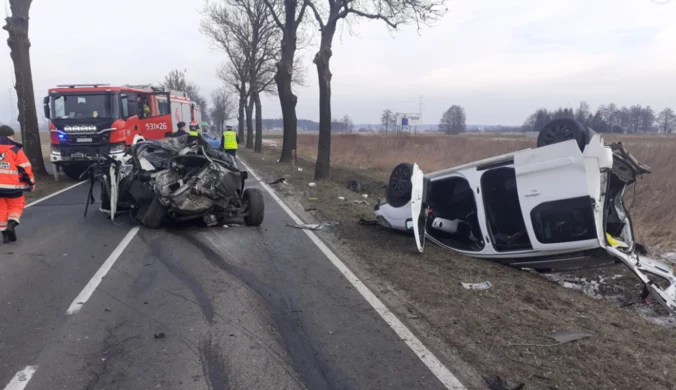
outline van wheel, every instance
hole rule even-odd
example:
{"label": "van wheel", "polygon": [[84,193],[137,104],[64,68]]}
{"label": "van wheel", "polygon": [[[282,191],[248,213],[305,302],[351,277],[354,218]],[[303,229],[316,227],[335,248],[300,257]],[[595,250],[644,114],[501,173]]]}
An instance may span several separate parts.
{"label": "van wheel", "polygon": [[537,140],[537,148],[571,140],[575,140],[577,143],[581,151],[584,151],[585,145],[589,142],[587,131],[584,126],[575,120],[570,118],[559,118],[551,121],[544,126],[539,133]]}
{"label": "van wheel", "polygon": [[405,205],[410,201],[412,188],[411,178],[413,170],[413,165],[409,163],[401,163],[392,170],[386,192],[386,199],[389,204],[394,207],[401,207]]}
{"label": "van wheel", "polygon": [[80,176],[86,171],[88,167],[82,164],[65,164],[62,166],[62,170],[67,177],[73,180],[77,181],[81,181]]}
{"label": "van wheel", "polygon": [[248,205],[248,214],[244,217],[244,221],[247,226],[259,226],[262,224],[264,217],[264,200],[262,192],[258,189],[254,188],[249,188],[244,191],[243,195],[243,199],[244,203]]}

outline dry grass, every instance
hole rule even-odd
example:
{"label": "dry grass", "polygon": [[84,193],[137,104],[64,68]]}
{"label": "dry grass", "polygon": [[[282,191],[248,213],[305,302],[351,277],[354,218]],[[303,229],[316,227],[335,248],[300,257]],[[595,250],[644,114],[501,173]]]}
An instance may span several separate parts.
{"label": "dry grass", "polygon": [[[371,175],[381,180],[386,180],[391,169],[400,162],[417,162],[425,172],[431,172],[445,168],[497,155],[535,146],[535,138],[496,135],[492,137],[477,135],[447,136],[438,135],[430,136],[397,136],[348,134],[350,135],[333,135],[331,160],[335,164],[369,170]],[[676,198],[676,176],[673,171],[676,166],[676,136],[605,136],[606,141],[622,141],[630,152],[653,169],[653,173],[638,181],[635,191],[635,199],[632,206],[633,189],[630,190],[626,200],[632,216],[639,242],[658,252],[668,251],[676,247],[676,209],[670,202]],[[317,134],[300,134],[298,140],[298,157],[312,159],[316,158]]]}

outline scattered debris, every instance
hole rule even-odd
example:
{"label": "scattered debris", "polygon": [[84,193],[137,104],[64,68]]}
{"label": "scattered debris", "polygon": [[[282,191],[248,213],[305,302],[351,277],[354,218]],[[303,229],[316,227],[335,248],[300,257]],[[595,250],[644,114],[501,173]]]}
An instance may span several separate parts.
{"label": "scattered debris", "polygon": [[351,181],[348,181],[345,187],[349,190],[355,192],[360,192],[361,190],[361,185],[358,181],[354,180],[349,180]]}
{"label": "scattered debris", "polygon": [[306,213],[307,212],[312,211],[316,211],[316,208],[314,207],[307,207],[309,208],[305,208]]}
{"label": "scattered debris", "polygon": [[378,221],[376,220],[369,220],[362,218],[361,218],[358,223],[361,225],[368,225],[366,226],[378,225]]}
{"label": "scattered debris", "polygon": [[461,283],[461,284],[465,289],[472,290],[484,290],[488,289],[492,287],[492,285],[490,281],[483,281],[485,282],[477,283]]}
{"label": "scattered debris", "polygon": [[296,168],[299,170],[297,171],[301,171],[304,169],[300,167]]}
{"label": "scattered debris", "polygon": [[284,178],[280,178],[268,183],[269,185],[280,184],[280,183],[284,184],[286,181],[286,179]]}
{"label": "scattered debris", "polygon": [[316,183],[314,182],[310,182],[308,185],[311,187],[316,187]]}
{"label": "scattered debris", "polygon": [[368,198],[368,194],[362,194],[362,197],[367,198]]}
{"label": "scattered debris", "polygon": [[221,227],[225,228],[229,228],[230,227],[226,224],[225,224]]}
{"label": "scattered debris", "polygon": [[339,195],[338,200],[344,201],[345,199],[345,197],[341,196],[340,197]]}
{"label": "scattered debris", "polygon": [[363,200],[354,200],[353,202],[356,204],[364,204],[368,205],[369,203],[367,201]]}
{"label": "scattered debris", "polygon": [[520,383],[514,387],[509,387],[506,381],[505,381],[497,375],[495,379],[493,379],[485,376],[481,376],[487,384],[490,390],[521,390],[525,388],[525,383]]}
{"label": "scattered debris", "polygon": [[587,338],[592,336],[591,334],[566,330],[561,330],[563,331],[556,332],[548,336],[550,338],[556,341],[560,344],[562,344]]}
{"label": "scattered debris", "polygon": [[165,338],[165,334],[164,332],[160,332],[162,333],[154,334],[154,338],[157,339],[163,339]]}
{"label": "scattered debris", "polygon": [[104,309],[106,312],[110,312],[112,310],[110,308],[106,308]]}
{"label": "scattered debris", "polygon": [[319,199],[315,197],[311,197],[311,198],[308,199],[312,201],[316,201]]}
{"label": "scattered debris", "polygon": [[302,229],[311,230],[321,230],[327,227],[331,227],[339,224],[335,221],[328,221],[317,224],[292,224],[286,223],[286,226]]}
{"label": "scattered debris", "polygon": [[18,373],[18,380],[22,382],[27,380],[27,376],[23,371]]}

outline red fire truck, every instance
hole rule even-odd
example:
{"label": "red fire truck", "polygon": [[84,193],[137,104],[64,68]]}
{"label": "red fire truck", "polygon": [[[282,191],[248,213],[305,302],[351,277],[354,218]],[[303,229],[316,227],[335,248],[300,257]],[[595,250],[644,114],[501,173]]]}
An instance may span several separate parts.
{"label": "red fire truck", "polygon": [[69,177],[76,180],[85,169],[102,155],[120,156],[125,152],[127,147],[142,140],[154,140],[164,138],[176,128],[178,122],[189,124],[201,123],[201,108],[183,92],[166,90],[149,86],[111,86],[107,84],[73,84],[58,86],[49,90],[49,95],[44,98],[44,113],[46,118],[50,119],[51,162]]}

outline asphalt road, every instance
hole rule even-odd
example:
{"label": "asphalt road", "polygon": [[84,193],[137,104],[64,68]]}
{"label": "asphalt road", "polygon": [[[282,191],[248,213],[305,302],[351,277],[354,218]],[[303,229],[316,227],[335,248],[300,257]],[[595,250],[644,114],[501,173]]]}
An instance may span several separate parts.
{"label": "asphalt road", "polygon": [[[19,242],[0,245],[0,385],[9,389],[291,389],[302,388],[313,389],[438,389],[446,387],[303,231],[284,226],[293,219],[264,191],[266,203],[265,222],[258,228],[245,227],[138,230],[85,302],[73,302],[136,224],[123,217],[114,224],[92,204],[86,219],[83,215],[88,185],[80,185],[27,209],[18,230]],[[77,306],[78,312],[65,314],[73,305]]]}

